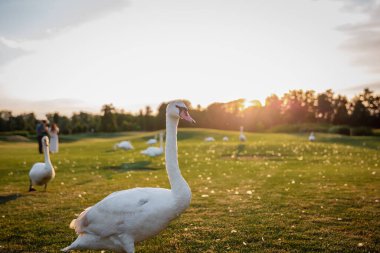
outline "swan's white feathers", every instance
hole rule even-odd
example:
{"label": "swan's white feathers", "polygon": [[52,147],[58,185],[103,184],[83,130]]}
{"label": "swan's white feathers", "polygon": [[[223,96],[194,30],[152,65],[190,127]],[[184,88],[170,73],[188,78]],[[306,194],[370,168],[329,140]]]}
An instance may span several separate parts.
{"label": "swan's white feathers", "polygon": [[147,155],[149,156],[153,156],[151,157],[161,155],[163,153],[163,149],[159,147],[148,147],[148,148],[142,151],[141,150],[141,154]]}
{"label": "swan's white feathers", "polygon": [[[128,190],[114,192],[96,204],[82,212],[69,226],[75,230],[77,234],[91,234],[96,235],[102,238],[108,237],[115,234],[121,234],[127,231],[134,231],[137,236],[136,241],[138,241],[146,239],[144,226],[159,227],[165,227],[176,215],[167,216],[168,212],[173,205],[174,201],[170,190],[159,188],[135,188]],[[158,231],[153,231],[148,237],[153,236],[161,230],[160,228]],[[158,218],[158,214],[164,214]],[[144,231],[141,235],[138,231]],[[151,222],[146,221],[151,219]]]}
{"label": "swan's white feathers", "polygon": [[52,177],[52,172],[50,169],[46,169],[50,166],[48,166],[44,163],[35,163],[31,169],[29,175],[29,176],[32,181],[33,185],[43,185],[49,182]]}
{"label": "swan's white feathers", "polygon": [[[167,134],[166,138],[167,142],[165,154],[166,168],[169,179],[171,185],[171,189],[154,188],[137,188],[116,192],[109,195],[93,206],[87,209],[79,215],[77,219],[72,221],[70,225],[79,235],[75,241],[69,246],[62,250],[66,252],[75,249],[106,249],[118,252],[124,252],[133,253],[135,243],[149,238],[156,235],[165,228],[166,228],[170,221],[177,217],[189,206],[191,198],[191,191],[187,183],[181,174],[178,166],[177,147],[177,128],[179,120],[186,107],[183,102],[176,101],[168,104],[166,111],[166,126]],[[183,119],[193,121],[188,112]],[[161,133],[160,138],[160,149],[162,154],[163,150]]]}

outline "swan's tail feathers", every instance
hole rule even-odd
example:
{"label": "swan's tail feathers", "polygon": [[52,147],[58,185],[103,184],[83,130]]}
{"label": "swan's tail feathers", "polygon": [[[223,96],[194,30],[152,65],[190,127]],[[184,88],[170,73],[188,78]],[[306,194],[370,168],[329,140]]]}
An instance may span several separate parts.
{"label": "swan's tail feathers", "polygon": [[90,207],[88,208],[87,208],[79,215],[77,219],[73,219],[71,222],[69,226],[72,230],[73,228],[77,234],[81,234],[84,233],[84,229],[89,225],[89,222],[86,215],[88,211],[89,211],[91,207]]}
{"label": "swan's tail feathers", "polygon": [[72,250],[71,245],[62,249],[60,250],[63,252],[68,252]]}
{"label": "swan's tail feathers", "polygon": [[80,238],[79,236],[72,244],[60,250],[63,252],[70,252],[72,250],[78,249],[78,246],[81,244],[78,242],[78,238],[79,240],[80,241],[79,237]]}
{"label": "swan's tail feathers", "polygon": [[74,229],[75,229],[75,223],[77,219],[73,219],[70,224],[69,227],[69,228]]}

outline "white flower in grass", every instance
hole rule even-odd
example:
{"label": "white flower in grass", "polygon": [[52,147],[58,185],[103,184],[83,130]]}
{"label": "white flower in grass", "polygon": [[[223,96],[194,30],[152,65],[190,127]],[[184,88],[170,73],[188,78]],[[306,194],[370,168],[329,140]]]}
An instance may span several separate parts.
{"label": "white flower in grass", "polygon": [[248,190],[246,193],[249,195],[252,195],[252,191]]}
{"label": "white flower in grass", "polygon": [[342,218],[337,218],[338,221],[342,221]]}
{"label": "white flower in grass", "polygon": [[231,233],[237,233],[237,230],[233,229],[232,231],[231,229]]}
{"label": "white flower in grass", "polygon": [[362,243],[358,243],[358,247],[363,247],[365,245]]}
{"label": "white flower in grass", "polygon": [[243,245],[245,245],[246,247],[247,243],[243,241]]}
{"label": "white flower in grass", "polygon": [[204,194],[200,196],[203,198],[206,198],[210,196],[206,194]]}

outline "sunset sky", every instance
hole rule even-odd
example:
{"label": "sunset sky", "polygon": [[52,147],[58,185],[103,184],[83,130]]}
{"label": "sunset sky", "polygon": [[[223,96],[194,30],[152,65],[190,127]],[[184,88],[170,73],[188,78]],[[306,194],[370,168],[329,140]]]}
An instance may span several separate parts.
{"label": "sunset sky", "polygon": [[379,94],[380,85],[380,1],[374,0],[258,0],[254,1],[242,0],[130,0],[32,0],[1,0],[0,5],[0,110],[7,109],[17,113],[34,111],[40,116],[48,112],[58,111],[63,114],[71,115],[72,111],[99,112],[102,104],[113,103],[115,107],[129,111],[135,111],[149,104],[155,109],[162,102],[177,98],[187,98],[194,105],[200,104],[205,106],[213,102],[225,102],[239,98],[263,100],[273,93],[280,96],[291,89],[312,89],[318,92],[331,88],[336,92],[351,97],[367,86]]}

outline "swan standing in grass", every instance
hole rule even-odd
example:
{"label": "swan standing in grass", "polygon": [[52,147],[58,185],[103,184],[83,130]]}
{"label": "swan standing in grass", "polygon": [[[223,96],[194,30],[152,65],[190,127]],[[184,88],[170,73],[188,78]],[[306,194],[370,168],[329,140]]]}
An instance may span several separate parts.
{"label": "swan standing in grass", "polygon": [[149,147],[141,152],[141,154],[142,154],[152,157],[158,156],[163,154],[163,132],[160,132],[159,136],[160,140],[160,147]]}
{"label": "swan standing in grass", "polygon": [[180,118],[191,122],[195,122],[188,113],[188,110],[183,102],[179,101],[174,101],[169,103],[166,109],[166,147],[165,154],[166,168],[171,187],[171,189],[155,188],[136,188],[112,193],[102,200],[93,206],[88,208],[80,214],[78,218],[73,220],[70,225],[78,234],[78,238],[69,246],[61,250],[65,252],[75,249],[109,250],[120,252],[135,253],[135,243],[139,242],[154,236],[168,226],[169,222],[177,217],[189,206],[191,198],[191,191],[187,183],[181,174],[178,164],[177,149],[177,127]]}
{"label": "swan standing in grass", "polygon": [[130,141],[122,141],[119,143],[115,144],[114,149],[119,148],[126,150],[130,150],[134,149],[134,148]]}
{"label": "swan standing in grass", "polygon": [[152,138],[150,139],[146,142],[148,145],[152,145],[157,143],[157,139],[156,141],[157,137],[157,134],[155,137],[156,138]]}
{"label": "swan standing in grass", "polygon": [[309,137],[309,141],[313,142],[314,140],[315,142],[315,137],[314,132],[311,132]]}
{"label": "swan standing in grass", "polygon": [[246,137],[243,132],[244,127],[242,125],[240,128],[240,133],[239,140],[243,142],[246,141]]}
{"label": "swan standing in grass", "polygon": [[32,167],[29,173],[29,180],[30,182],[29,191],[34,191],[36,190],[32,187],[35,185],[44,185],[44,189],[46,192],[47,185],[50,181],[54,179],[55,175],[55,171],[53,166],[50,160],[49,149],[49,139],[46,135],[42,138],[42,142],[44,157],[44,163],[35,163]]}
{"label": "swan standing in grass", "polygon": [[212,142],[216,140],[212,137],[207,137],[203,140],[206,142]]}

